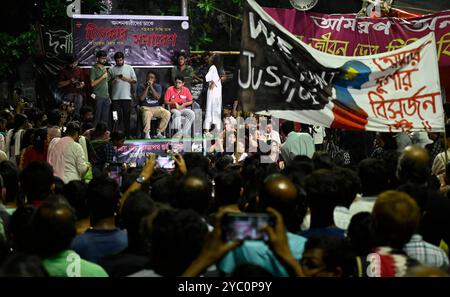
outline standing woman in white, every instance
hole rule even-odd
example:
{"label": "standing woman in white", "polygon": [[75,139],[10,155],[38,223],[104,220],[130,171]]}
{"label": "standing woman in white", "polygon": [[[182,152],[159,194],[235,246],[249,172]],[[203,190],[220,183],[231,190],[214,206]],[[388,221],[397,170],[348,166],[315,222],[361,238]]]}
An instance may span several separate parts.
{"label": "standing woman in white", "polygon": [[210,84],[207,93],[207,99],[205,119],[204,124],[205,136],[211,136],[210,130],[211,124],[215,124],[215,130],[219,132],[221,130],[222,124],[221,114],[222,112],[222,88],[221,79],[219,75],[220,63],[220,56],[214,54],[209,57],[208,61],[210,66],[209,70],[205,77],[206,81]]}

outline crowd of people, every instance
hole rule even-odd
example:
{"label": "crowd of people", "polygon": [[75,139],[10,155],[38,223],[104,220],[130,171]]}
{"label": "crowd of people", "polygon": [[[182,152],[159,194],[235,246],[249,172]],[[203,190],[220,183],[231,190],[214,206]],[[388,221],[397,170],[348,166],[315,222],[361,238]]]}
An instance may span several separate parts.
{"label": "crowd of people", "polygon": [[[90,75],[95,108],[79,102],[82,79],[70,75],[77,65],[72,59],[61,75],[60,87],[67,89],[65,102],[55,109],[44,112],[28,105],[18,96],[16,106],[0,111],[0,276],[235,276],[363,277],[390,276],[449,276],[448,246],[450,242],[449,151],[450,138],[438,133],[365,133],[373,136],[357,137],[349,132],[326,131],[325,143],[315,141],[317,127],[255,116],[255,121],[238,122],[235,106],[223,106],[221,100],[221,72],[216,57],[212,56],[205,77],[207,92],[205,135],[216,139],[206,153],[168,151],[176,165],[174,169],[158,168],[155,155],[151,154],[143,167],[133,168],[118,164],[118,151],[130,133],[128,113],[133,96],[130,86],[137,83],[133,68],[126,66],[122,53],[115,53],[115,65],[109,69],[105,68],[106,53],[99,51]],[[190,127],[196,117],[189,89],[194,73],[182,53],[172,73],[173,83],[164,93],[154,71],[149,71],[145,82],[137,87],[136,99],[140,102],[145,137],[150,138],[152,117],[160,118],[155,137],[164,138],[170,121],[177,128],[173,137],[191,135]],[[266,234],[261,238],[228,240],[224,233],[229,212],[246,219],[252,212],[270,217],[265,224],[244,225],[249,234]],[[124,132],[110,122],[110,107],[118,112]],[[446,135],[450,137],[450,124],[446,124]]]}

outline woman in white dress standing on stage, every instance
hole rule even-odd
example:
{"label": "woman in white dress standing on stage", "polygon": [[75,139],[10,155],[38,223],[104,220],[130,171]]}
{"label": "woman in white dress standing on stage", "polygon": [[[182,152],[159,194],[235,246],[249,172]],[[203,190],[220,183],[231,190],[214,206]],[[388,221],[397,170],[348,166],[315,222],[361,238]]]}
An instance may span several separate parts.
{"label": "woman in white dress standing on stage", "polygon": [[222,120],[221,116],[222,110],[222,86],[221,79],[219,74],[220,64],[220,56],[214,54],[209,57],[208,61],[210,65],[209,70],[205,77],[206,81],[210,84],[207,93],[207,98],[205,119],[204,124],[205,136],[211,136],[210,129],[213,123],[218,134],[222,127]]}

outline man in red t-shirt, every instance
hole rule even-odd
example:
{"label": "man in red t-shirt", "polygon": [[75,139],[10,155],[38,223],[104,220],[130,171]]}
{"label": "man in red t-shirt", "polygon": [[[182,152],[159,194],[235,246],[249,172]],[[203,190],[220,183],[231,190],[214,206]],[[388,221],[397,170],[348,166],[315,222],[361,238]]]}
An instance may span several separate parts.
{"label": "man in red t-shirt", "polygon": [[[165,103],[168,104],[170,110],[172,114],[173,120],[173,127],[178,130],[176,134],[172,137],[179,137],[182,135],[186,137],[190,137],[191,133],[191,128],[195,118],[195,113],[190,109],[185,108],[193,104],[192,96],[188,88],[184,87],[184,78],[178,75],[175,79],[175,85],[168,88],[165,94]],[[181,128],[181,117],[185,117],[186,121],[183,128]]]}

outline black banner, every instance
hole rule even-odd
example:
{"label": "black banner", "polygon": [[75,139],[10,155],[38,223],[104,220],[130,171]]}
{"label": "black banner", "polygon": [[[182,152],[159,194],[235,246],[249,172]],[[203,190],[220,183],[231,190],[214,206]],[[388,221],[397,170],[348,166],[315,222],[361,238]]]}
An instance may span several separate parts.
{"label": "black banner", "polygon": [[239,80],[240,92],[240,98],[244,111],[285,110],[321,110],[328,103],[332,96],[332,88],[331,83],[338,70],[326,67],[317,62],[311,54],[304,48],[290,35],[282,31],[283,28],[267,15],[256,2],[248,0],[245,6],[242,33]]}

